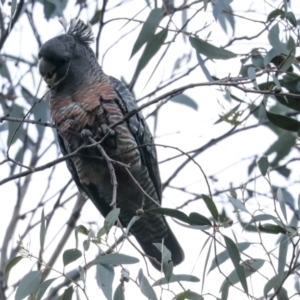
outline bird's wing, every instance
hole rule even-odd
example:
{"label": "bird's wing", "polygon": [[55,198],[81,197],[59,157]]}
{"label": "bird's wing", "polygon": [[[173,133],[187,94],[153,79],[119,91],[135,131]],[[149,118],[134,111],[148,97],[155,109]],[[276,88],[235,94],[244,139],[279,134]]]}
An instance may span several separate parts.
{"label": "bird's wing", "polygon": [[[157,157],[156,148],[153,146],[154,142],[153,138],[145,119],[140,111],[139,111],[130,118],[128,122],[130,130],[136,141],[139,148],[140,153],[142,162],[147,168],[151,179],[155,187],[158,197],[160,204],[162,199],[161,182],[157,161]],[[134,110],[138,109],[137,103],[133,96],[125,85],[114,77],[110,77],[111,82],[113,83],[114,89],[121,101],[120,100],[118,104],[124,115],[125,115]]]}

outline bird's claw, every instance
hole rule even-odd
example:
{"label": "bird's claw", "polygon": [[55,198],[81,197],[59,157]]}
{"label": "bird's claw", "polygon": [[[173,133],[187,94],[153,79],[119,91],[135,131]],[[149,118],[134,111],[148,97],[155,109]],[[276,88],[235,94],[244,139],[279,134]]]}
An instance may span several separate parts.
{"label": "bird's claw", "polygon": [[109,128],[106,124],[102,124],[101,127],[102,128],[97,129],[104,135],[108,134],[107,133],[111,136],[114,136],[115,135],[115,131]]}
{"label": "bird's claw", "polygon": [[92,134],[90,130],[88,129],[83,129],[81,132],[81,138],[85,140],[90,137],[92,136]]}

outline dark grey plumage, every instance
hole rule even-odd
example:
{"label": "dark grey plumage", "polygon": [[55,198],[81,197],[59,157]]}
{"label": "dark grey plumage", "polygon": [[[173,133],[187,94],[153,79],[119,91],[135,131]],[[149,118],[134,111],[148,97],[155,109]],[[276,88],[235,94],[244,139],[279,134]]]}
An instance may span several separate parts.
{"label": "dark grey plumage", "polygon": [[[117,122],[121,121],[126,114],[136,109],[137,105],[132,95],[123,83],[112,77],[105,75],[97,62],[95,55],[88,45],[93,40],[91,28],[79,20],[73,20],[67,33],[50,40],[43,45],[39,53],[41,74],[51,88],[50,95],[50,107],[52,119],[58,127],[58,139],[63,155],[73,152],[81,146],[83,142],[80,132],[87,129],[91,132],[93,139],[100,140],[105,135],[108,128]],[[108,155],[114,159],[130,166],[129,170],[135,179],[147,194],[160,204],[162,199],[160,178],[155,147],[148,145],[153,143],[153,138],[141,112],[137,112],[128,120],[115,127],[112,134],[104,141],[102,145]],[[156,242],[163,242],[171,252],[174,265],[181,263],[185,257],[177,240],[163,216],[151,214],[146,211],[158,205],[149,200],[133,181],[124,168],[118,165],[114,165],[118,182],[117,197],[117,207],[121,208],[120,219],[123,226],[127,226],[137,210],[142,208],[146,213],[131,227],[130,231],[135,237],[146,254],[160,261],[162,255],[152,243]],[[78,188],[90,198],[102,215],[106,216],[111,209],[112,193],[113,189],[111,183],[110,174],[105,161],[101,157],[99,150],[95,146],[81,151],[80,155],[68,160],[67,165]],[[160,265],[156,261],[151,261],[155,268],[160,269]]]}

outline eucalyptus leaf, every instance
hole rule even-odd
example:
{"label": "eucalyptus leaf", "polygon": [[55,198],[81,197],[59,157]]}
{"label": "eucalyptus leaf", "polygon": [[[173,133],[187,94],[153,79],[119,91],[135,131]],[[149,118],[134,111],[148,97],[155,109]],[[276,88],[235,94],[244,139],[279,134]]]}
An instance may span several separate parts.
{"label": "eucalyptus leaf", "polygon": [[45,281],[40,284],[39,288],[36,293],[36,298],[33,299],[38,300],[42,300],[42,298],[46,291],[49,287],[57,278],[51,278],[53,279],[49,279]]}
{"label": "eucalyptus leaf", "polygon": [[30,295],[31,293],[35,293],[38,289],[40,285],[40,281],[42,272],[40,271],[31,271],[23,277],[23,278],[19,283],[17,287],[16,295],[15,296],[15,300],[21,300]]}
{"label": "eucalyptus leaf", "polygon": [[225,241],[226,247],[227,249],[232,262],[234,264],[235,270],[237,274],[243,288],[246,293],[247,295],[248,293],[248,289],[245,272],[243,266],[242,267],[239,263],[241,259],[240,256],[239,251],[236,245],[229,237],[225,236],[223,236]]}
{"label": "eucalyptus leaf", "polygon": [[280,286],[284,278],[284,270],[286,266],[287,256],[288,247],[290,240],[290,239],[287,235],[283,235],[281,238],[279,247],[278,266],[278,275],[277,282],[278,286]]}
{"label": "eucalyptus leaf", "polygon": [[300,128],[300,122],[292,118],[282,115],[276,114],[266,111],[266,114],[268,118],[271,123],[278,127],[289,131],[298,132]]}
{"label": "eucalyptus leaf", "polygon": [[98,286],[100,287],[107,300],[111,300],[112,298],[112,287],[115,274],[113,266],[109,265],[101,264],[97,264],[96,267],[96,277]]}
{"label": "eucalyptus leaf", "polygon": [[142,28],[134,45],[131,54],[130,58],[134,56],[146,42],[148,42],[153,36],[160,22],[163,18],[164,12],[164,10],[160,8],[154,8],[150,13],[142,27]]}
{"label": "eucalyptus leaf", "polygon": [[235,208],[247,213],[250,214],[248,210],[246,209],[245,205],[238,200],[230,196],[228,196],[229,199],[232,204]]}
{"label": "eucalyptus leaf", "polygon": [[140,269],[138,275],[139,282],[140,286],[140,289],[143,295],[144,295],[150,300],[158,300],[157,296],[156,295],[154,290],[145,276],[144,277],[143,271],[144,270]]}
{"label": "eucalyptus leaf", "polygon": [[173,97],[172,97],[170,101],[184,105],[189,107],[197,111],[198,109],[198,105],[193,99],[188,96],[184,94],[180,94]]}
{"label": "eucalyptus leaf", "polygon": [[212,59],[224,59],[222,60],[233,58],[237,56],[236,54],[232,52],[213,45],[205,41],[198,38],[193,37],[189,37],[190,44],[191,44],[193,48],[194,48],[201,54],[205,55],[207,58]]}
{"label": "eucalyptus leaf", "polygon": [[[8,125],[8,130],[7,145],[15,143],[17,139],[23,135],[24,135],[24,131],[23,124],[21,124],[18,122],[9,122]],[[10,107],[8,111],[10,116],[13,117],[22,118],[24,113],[23,114],[24,108],[15,103],[13,103]]]}
{"label": "eucalyptus leaf", "polygon": [[265,176],[267,173],[269,166],[268,157],[266,156],[262,156],[257,162],[257,164],[259,168],[262,175]]}
{"label": "eucalyptus leaf", "polygon": [[135,76],[139,76],[137,75],[146,67],[149,62],[155,55],[159,50],[164,43],[167,37],[168,33],[168,29],[163,29],[163,30],[154,35],[151,39],[147,44],[138,62],[135,72]]}
{"label": "eucalyptus leaf", "polygon": [[13,258],[7,263],[7,264],[4,270],[4,274],[5,276],[8,275],[12,268],[22,260],[24,258],[21,256],[17,256]]}
{"label": "eucalyptus leaf", "polygon": [[282,213],[286,221],[287,221],[287,215],[286,211],[285,202],[281,188],[278,188],[277,193],[277,199],[279,203]]}
{"label": "eucalyptus leaf", "polygon": [[94,263],[97,264],[106,264],[104,265],[111,264],[115,265],[126,264],[133,264],[139,262],[139,260],[135,257],[130,256],[118,253],[111,253],[113,254],[109,254],[101,256],[95,259]]}
{"label": "eucalyptus leaf", "polygon": [[105,218],[104,223],[104,227],[106,230],[107,233],[111,228],[113,226],[114,226],[119,216],[120,212],[120,208],[115,208],[111,210]]}
{"label": "eucalyptus leaf", "polygon": [[82,256],[82,254],[80,250],[76,249],[68,249],[70,250],[66,250],[63,254],[63,262],[64,266],[65,266],[75,261]]}
{"label": "eucalyptus leaf", "polygon": [[284,44],[280,41],[279,34],[279,26],[277,22],[270,30],[268,36],[269,41],[273,48],[275,49],[281,53],[287,55],[289,54],[289,51]]}
{"label": "eucalyptus leaf", "polygon": [[123,287],[121,282],[117,287],[114,293],[114,295],[113,300],[125,300],[125,297]]}
{"label": "eucalyptus leaf", "polygon": [[211,214],[215,220],[216,221],[218,221],[219,217],[217,208],[213,200],[209,196],[202,194],[202,198],[204,201]]}
{"label": "eucalyptus leaf", "polygon": [[[222,292],[222,300],[226,300],[228,297],[229,288],[233,285],[234,285],[240,282],[239,278],[236,271],[237,270],[233,270],[227,277],[222,284],[220,291]],[[244,269],[245,274],[246,278],[258,271],[263,265],[265,261],[266,260],[258,259],[249,259],[251,260],[244,261],[246,262],[242,265]]]}
{"label": "eucalyptus leaf", "polygon": [[158,280],[154,282],[155,283],[151,286],[158,286],[170,283],[177,282],[184,282],[182,281],[191,282],[198,282],[201,280],[197,277],[192,275],[181,274],[177,274],[179,275],[172,274],[172,275],[168,281],[165,277]]}
{"label": "eucalyptus leaf", "polygon": [[[227,249],[217,254],[218,255],[214,258],[213,258],[210,269],[209,269],[208,273],[217,267],[218,264],[219,266],[229,259],[229,254]],[[242,243],[238,243],[237,246],[239,250],[239,251],[243,251],[247,249],[252,244],[248,242],[244,242]]]}

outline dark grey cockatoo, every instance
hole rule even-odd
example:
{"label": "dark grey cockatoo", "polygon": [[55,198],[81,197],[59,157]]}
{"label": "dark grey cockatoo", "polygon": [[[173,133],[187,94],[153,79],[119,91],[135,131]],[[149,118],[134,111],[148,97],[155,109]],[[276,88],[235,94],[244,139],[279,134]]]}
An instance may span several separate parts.
{"label": "dark grey cockatoo", "polygon": [[[91,27],[80,20],[72,20],[69,30],[63,34],[49,40],[41,48],[38,55],[40,60],[39,69],[42,76],[50,89],[50,107],[52,119],[57,127],[58,139],[61,150],[64,155],[74,152],[87,141],[82,132],[88,132],[94,141],[99,141],[106,135],[102,146],[109,157],[129,166],[129,170],[140,186],[139,188],[122,165],[114,164],[118,184],[117,189],[116,205],[120,210],[119,220],[125,228],[141,208],[145,212],[135,224],[130,228],[130,232],[136,239],[145,253],[154,259],[150,260],[156,269],[160,269],[161,253],[152,243],[163,243],[171,252],[174,265],[181,263],[185,257],[181,247],[163,216],[148,213],[147,210],[158,206],[162,198],[160,177],[155,147],[148,145],[153,143],[153,138],[140,111],[111,130],[111,125],[122,120],[129,112],[137,108],[135,100],[125,85],[116,79],[105,74],[97,61],[95,55],[89,45],[93,40]],[[113,189],[111,181],[111,174],[106,163],[97,147],[90,147],[80,150],[79,155],[67,160],[67,166],[79,190],[92,200],[97,209],[105,216],[112,210],[111,206]],[[154,199],[158,204],[150,200],[144,192]]]}

